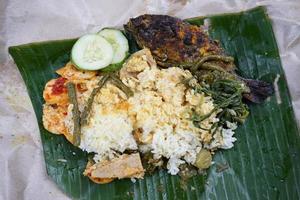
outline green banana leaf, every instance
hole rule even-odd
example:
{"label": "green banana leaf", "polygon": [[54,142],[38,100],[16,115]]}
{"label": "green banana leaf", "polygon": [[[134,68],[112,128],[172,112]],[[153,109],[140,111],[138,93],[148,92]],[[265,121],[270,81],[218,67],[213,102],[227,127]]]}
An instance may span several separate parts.
{"label": "green banana leaf", "polygon": [[[42,42],[10,47],[9,51],[21,73],[27,87],[37,118],[41,135],[46,165],[48,174],[67,195],[74,199],[189,199],[300,199],[300,144],[299,133],[292,107],[291,100],[273,32],[271,22],[263,7],[258,7],[244,12],[188,19],[190,23],[199,25],[203,24],[204,19],[210,19],[210,27],[209,31],[212,38],[219,40],[227,53],[235,57],[238,72],[244,77],[263,80],[271,82],[278,76],[278,94],[281,100],[275,95],[261,105],[250,105],[250,115],[245,124],[239,127],[236,134],[238,140],[232,149],[218,152],[214,158],[214,165],[208,170],[206,175],[199,176],[192,178],[183,190],[179,177],[168,175],[163,169],[152,175],[148,175],[142,180],[138,180],[134,183],[129,180],[118,180],[108,184],[100,185],[95,184],[82,175],[87,161],[87,154],[66,141],[63,136],[53,135],[44,129],[42,123],[42,106],[43,102],[42,93],[45,83],[50,79],[56,77],[54,71],[69,61],[70,51],[76,39]],[[131,40],[131,49],[136,48]],[[67,162],[60,162],[64,158]]]}

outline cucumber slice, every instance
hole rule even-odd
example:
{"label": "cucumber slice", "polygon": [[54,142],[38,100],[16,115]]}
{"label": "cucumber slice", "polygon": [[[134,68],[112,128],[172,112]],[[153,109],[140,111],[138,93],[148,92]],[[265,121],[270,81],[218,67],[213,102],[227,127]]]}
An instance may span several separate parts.
{"label": "cucumber slice", "polygon": [[111,64],[114,54],[112,45],[105,39],[101,36],[97,34],[88,34],[79,38],[74,45],[71,52],[71,61],[79,68],[85,70],[96,70],[101,69]]}
{"label": "cucumber slice", "polygon": [[114,51],[114,55],[113,57],[112,64],[116,64],[121,62],[125,59],[128,54],[129,48],[128,41],[127,39],[120,30],[108,28],[104,28],[106,29],[101,30],[98,34],[105,38],[112,46]]}

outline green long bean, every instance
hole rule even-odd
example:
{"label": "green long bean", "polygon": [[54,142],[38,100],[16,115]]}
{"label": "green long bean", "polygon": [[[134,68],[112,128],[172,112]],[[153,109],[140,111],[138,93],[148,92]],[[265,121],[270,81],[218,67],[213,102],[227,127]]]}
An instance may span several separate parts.
{"label": "green long bean", "polygon": [[76,93],[75,84],[70,82],[66,84],[67,88],[69,100],[73,106],[72,112],[73,116],[74,127],[73,132],[73,143],[75,146],[79,146],[80,145],[81,135],[80,117],[80,112],[78,106],[77,97]]}
{"label": "green long bean", "polygon": [[105,74],[99,81],[98,83],[98,87],[94,88],[87,102],[86,106],[85,106],[83,111],[81,115],[81,125],[83,126],[87,124],[89,114],[92,107],[93,102],[95,97],[97,94],[105,84],[108,80],[110,76],[109,74]]}
{"label": "green long bean", "polygon": [[[213,60],[216,61],[221,61],[229,63],[229,62],[233,62],[234,60],[234,58],[229,56],[215,55],[210,55],[202,57],[199,61],[195,62],[197,63],[191,67],[191,71],[194,72],[196,71],[203,66],[204,63],[205,65],[205,62]],[[220,68],[219,66],[218,68]]]}
{"label": "green long bean", "polygon": [[113,83],[125,93],[128,98],[132,96],[133,96],[133,91],[128,87],[114,74],[110,74],[111,79]]}

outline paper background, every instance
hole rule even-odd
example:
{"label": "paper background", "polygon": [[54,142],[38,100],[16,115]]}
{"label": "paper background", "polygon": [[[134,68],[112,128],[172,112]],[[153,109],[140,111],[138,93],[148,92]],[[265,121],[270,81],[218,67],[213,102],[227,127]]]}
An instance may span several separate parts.
{"label": "paper background", "polygon": [[120,26],[130,18],[144,13],[156,13],[173,15],[183,18],[219,13],[239,11],[260,5],[265,5],[273,22],[273,26],[277,40],[283,65],[286,75],[298,122],[300,125],[300,1],[276,0],[263,1],[255,0],[183,0],[179,1],[171,0],[120,0],[116,1],[98,0],[85,1],[81,0],[74,1],[68,0],[31,0],[0,0],[0,200],[19,200],[23,199],[30,200],[58,200],[69,199],[54,184],[47,176],[45,169],[42,150],[37,123],[30,100],[27,94],[25,86],[15,65],[9,56],[7,50],[8,46],[32,42],[55,39],[61,39],[77,37],[83,34],[96,31],[106,26]]}

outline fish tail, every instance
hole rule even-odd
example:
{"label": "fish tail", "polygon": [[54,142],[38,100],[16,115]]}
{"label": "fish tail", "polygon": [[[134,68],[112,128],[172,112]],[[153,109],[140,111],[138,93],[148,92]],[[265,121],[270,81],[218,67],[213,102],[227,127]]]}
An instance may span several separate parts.
{"label": "fish tail", "polygon": [[248,79],[243,79],[243,80],[246,84],[250,90],[250,92],[249,93],[245,93],[244,92],[243,97],[251,102],[256,103],[262,103],[263,101],[274,93],[274,89],[273,84],[266,82],[258,80]]}

